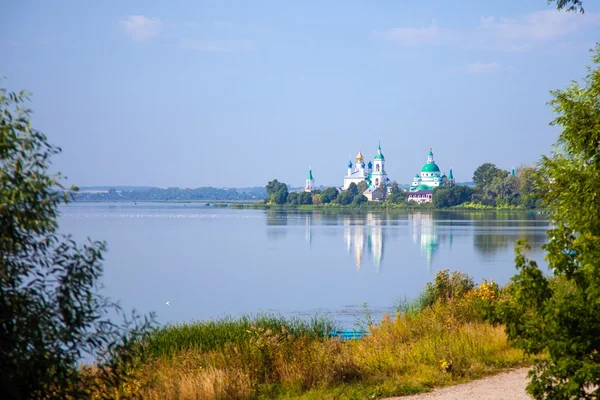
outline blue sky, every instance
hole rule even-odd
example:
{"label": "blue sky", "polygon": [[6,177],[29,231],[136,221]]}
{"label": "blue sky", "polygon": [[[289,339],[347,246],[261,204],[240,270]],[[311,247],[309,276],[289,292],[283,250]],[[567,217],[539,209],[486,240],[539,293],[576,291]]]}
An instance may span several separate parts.
{"label": "blue sky", "polygon": [[33,92],[34,125],[64,150],[55,160],[55,168],[67,175],[69,185],[229,186],[263,185],[273,177],[294,185],[302,185],[311,164],[317,184],[341,185],[350,152],[354,156],[362,145],[364,155],[373,157],[380,137],[389,177],[407,184],[424,163],[431,146],[443,171],[452,167],[458,181],[469,181],[475,168],[485,161],[507,168],[533,162],[549,152],[559,131],[547,125],[554,118],[547,104],[550,89],[558,89],[583,76],[600,29],[600,6],[588,0],[585,14],[556,12],[544,0],[460,1],[211,1],[60,1],[9,1],[0,15],[0,74],[5,77],[1,85],[13,90],[25,88]]}

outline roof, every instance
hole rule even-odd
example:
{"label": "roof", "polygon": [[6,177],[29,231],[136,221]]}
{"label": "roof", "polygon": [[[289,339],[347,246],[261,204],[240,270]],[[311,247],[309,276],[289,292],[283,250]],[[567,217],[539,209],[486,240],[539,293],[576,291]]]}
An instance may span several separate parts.
{"label": "roof", "polygon": [[439,172],[440,170],[438,166],[434,163],[433,162],[431,163],[426,163],[423,167],[421,171],[424,172]]}
{"label": "roof", "polygon": [[312,174],[312,170],[310,168],[308,176],[308,180],[312,180],[314,179]]}
{"label": "roof", "polygon": [[426,185],[422,184],[416,187],[417,192],[418,191],[425,190],[430,190],[431,192],[432,188]]}
{"label": "roof", "polygon": [[351,159],[348,164],[348,168],[352,168],[353,164],[352,165]]}
{"label": "roof", "polygon": [[424,194],[432,194],[432,190],[430,189],[426,190],[421,190],[413,191],[409,192],[408,196],[410,197],[415,195]]}
{"label": "roof", "polygon": [[448,178],[451,179],[453,179],[453,174],[452,169],[450,169]]}
{"label": "roof", "polygon": [[374,158],[376,160],[380,160],[384,161],[385,159],[381,151],[381,147],[379,142],[377,153]]}

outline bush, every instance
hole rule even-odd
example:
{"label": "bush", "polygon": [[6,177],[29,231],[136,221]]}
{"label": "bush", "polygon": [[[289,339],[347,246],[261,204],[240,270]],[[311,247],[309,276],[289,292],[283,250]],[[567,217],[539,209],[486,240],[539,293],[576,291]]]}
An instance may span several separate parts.
{"label": "bush", "polygon": [[450,272],[447,270],[438,271],[434,281],[427,284],[423,296],[423,306],[430,306],[437,302],[448,302],[458,298],[462,298],[471,290],[475,287],[474,281],[469,275],[456,271]]}
{"label": "bush", "polygon": [[104,397],[112,398],[128,379],[127,372],[133,361],[133,351],[137,349],[137,341],[148,329],[149,321],[139,325],[117,324],[108,318],[109,313],[121,312],[119,307],[98,293],[105,243],[95,241],[81,247],[72,240],[57,233],[57,214],[60,203],[68,200],[68,192],[61,186],[60,175],[49,176],[50,157],[61,150],[48,144],[46,136],[30,127],[30,112],[23,104],[27,99],[26,93],[9,93],[0,88],[0,223],[0,393],[8,399],[65,398],[86,398],[94,387],[83,383],[84,378],[78,364],[84,356],[97,358],[98,379],[107,390]]}

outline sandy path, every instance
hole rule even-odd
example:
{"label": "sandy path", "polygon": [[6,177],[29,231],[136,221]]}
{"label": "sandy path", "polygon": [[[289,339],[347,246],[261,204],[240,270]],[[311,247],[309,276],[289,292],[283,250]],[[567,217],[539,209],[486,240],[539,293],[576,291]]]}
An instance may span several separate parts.
{"label": "sandy path", "polygon": [[398,397],[391,398],[386,400],[423,400],[427,399],[434,400],[508,400],[532,400],[526,393],[525,388],[527,382],[526,375],[529,368],[521,368],[467,383],[433,390],[432,392],[418,395]]}

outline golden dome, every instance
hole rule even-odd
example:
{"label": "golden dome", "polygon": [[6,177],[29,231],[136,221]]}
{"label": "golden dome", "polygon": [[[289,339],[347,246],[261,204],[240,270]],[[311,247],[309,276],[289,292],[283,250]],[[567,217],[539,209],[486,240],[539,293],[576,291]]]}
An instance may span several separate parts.
{"label": "golden dome", "polygon": [[359,165],[362,164],[364,157],[361,151],[360,150],[356,157],[357,162]]}

